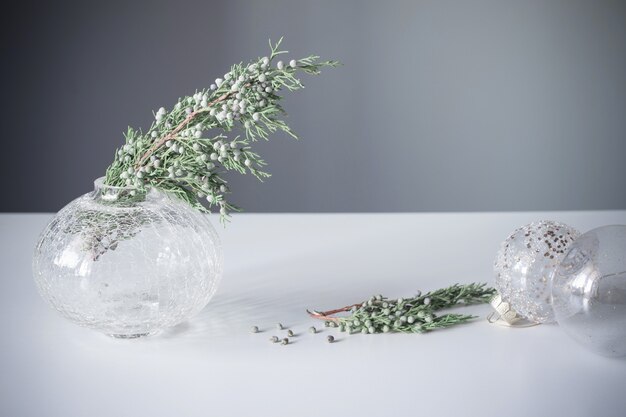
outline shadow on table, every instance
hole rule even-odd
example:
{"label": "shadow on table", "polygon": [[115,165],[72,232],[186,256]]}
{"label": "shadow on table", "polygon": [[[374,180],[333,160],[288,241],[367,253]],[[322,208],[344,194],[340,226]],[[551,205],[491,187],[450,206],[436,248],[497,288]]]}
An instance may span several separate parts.
{"label": "shadow on table", "polygon": [[[218,339],[232,336],[233,332],[249,332],[250,326],[257,325],[261,332],[270,332],[279,322],[288,327],[305,325],[323,327],[322,321],[310,318],[306,313],[306,309],[329,309],[354,303],[371,296],[375,290],[407,291],[397,284],[403,284],[402,279],[396,280],[396,288],[393,282],[381,279],[380,272],[373,268],[370,273],[363,273],[363,268],[354,268],[345,261],[340,253],[320,247],[314,252],[310,251],[294,256],[293,252],[286,256],[230,269],[225,277],[221,287],[208,305],[200,314],[189,321],[165,331],[158,338],[162,340],[178,338],[183,339]],[[311,259],[315,259],[315,263],[311,264]],[[296,331],[305,331],[303,327]]]}

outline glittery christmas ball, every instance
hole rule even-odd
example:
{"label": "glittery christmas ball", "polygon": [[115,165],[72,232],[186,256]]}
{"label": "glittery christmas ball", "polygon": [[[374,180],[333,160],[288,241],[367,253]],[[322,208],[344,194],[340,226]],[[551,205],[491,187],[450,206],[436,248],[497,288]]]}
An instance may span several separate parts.
{"label": "glittery christmas ball", "polygon": [[494,263],[495,281],[495,286],[503,301],[507,302],[517,314],[533,322],[542,323],[554,321],[554,314],[551,303],[551,282],[557,266],[575,239],[579,236],[579,232],[570,226],[553,221],[540,221],[523,226],[514,231],[502,244]]}
{"label": "glittery christmas ball", "polygon": [[556,271],[553,281],[552,290],[553,307],[558,324],[574,339],[591,350],[606,356],[626,356],[626,225],[613,225],[594,229],[580,236],[567,252]]}

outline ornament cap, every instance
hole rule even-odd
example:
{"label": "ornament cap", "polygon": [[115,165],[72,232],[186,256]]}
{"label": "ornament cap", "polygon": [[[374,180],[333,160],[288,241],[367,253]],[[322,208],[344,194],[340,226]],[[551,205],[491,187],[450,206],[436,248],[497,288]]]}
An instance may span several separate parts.
{"label": "ornament cap", "polygon": [[[511,325],[517,322],[522,319],[511,307],[509,303],[503,300],[500,294],[497,293],[491,298],[490,303],[499,317],[498,318],[504,320],[507,324]],[[492,319],[494,312],[489,316],[489,320],[491,323],[491,317]]]}

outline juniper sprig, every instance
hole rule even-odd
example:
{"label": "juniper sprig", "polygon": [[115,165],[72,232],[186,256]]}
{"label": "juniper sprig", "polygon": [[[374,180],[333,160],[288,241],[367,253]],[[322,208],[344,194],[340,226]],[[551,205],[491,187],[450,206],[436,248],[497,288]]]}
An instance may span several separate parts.
{"label": "juniper sprig", "polygon": [[[462,305],[466,305],[487,303],[495,293],[495,289],[488,287],[484,284],[473,283],[464,285],[457,284],[424,294],[419,293],[410,298],[389,299],[380,295],[373,296],[367,301],[325,312],[307,311],[311,317],[325,320],[328,327],[338,327],[340,331],[368,333],[384,333],[388,332],[421,333],[452,326],[466,322],[477,317],[472,315],[451,313],[441,315],[435,314],[440,310]],[[342,312],[349,312],[349,316],[341,317],[333,316]]]}
{"label": "juniper sprig", "polygon": [[235,64],[222,78],[218,78],[207,88],[197,91],[191,96],[181,97],[170,111],[162,107],[154,113],[155,120],[146,132],[129,127],[125,135],[125,144],[116,152],[114,161],[106,171],[105,184],[112,186],[129,186],[141,189],[153,187],[175,195],[199,210],[208,211],[200,202],[205,198],[209,207],[219,207],[222,221],[226,220],[229,212],[240,210],[225,199],[230,190],[223,176],[225,171],[236,171],[242,174],[249,173],[261,180],[271,175],[263,170],[266,164],[250,145],[258,139],[268,139],[273,132],[282,131],[293,137],[298,138],[281,117],[286,113],[280,104],[283,90],[294,91],[304,88],[298,76],[302,73],[317,75],[323,67],[335,67],[339,63],[335,61],[320,61],[317,55],[295,60],[285,61],[275,59],[288,51],[279,50],[282,38],[275,44],[270,43],[270,56],[259,58],[247,64]]}

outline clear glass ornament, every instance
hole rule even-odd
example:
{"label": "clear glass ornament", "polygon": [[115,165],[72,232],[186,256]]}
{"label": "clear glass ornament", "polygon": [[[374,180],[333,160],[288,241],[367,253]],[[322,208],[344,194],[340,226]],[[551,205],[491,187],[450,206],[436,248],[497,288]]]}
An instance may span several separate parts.
{"label": "clear glass ornament", "polygon": [[204,308],[216,290],[222,274],[222,252],[218,237],[206,214],[197,211],[184,202],[155,189],[141,190],[130,187],[112,187],[104,185],[102,178],[95,181],[95,190],[71,202],[60,211],[45,228],[35,249],[33,260],[33,272],[40,294],[54,308],[71,321],[115,337],[130,338],[148,335],[187,320]]}
{"label": "clear glass ornament", "polygon": [[558,324],[573,338],[590,349],[605,356],[626,356],[626,225],[614,225],[594,229],[584,234],[572,245],[556,271],[552,287],[553,306]]}
{"label": "clear glass ornament", "polygon": [[524,318],[537,323],[544,323],[554,321],[554,315],[551,304],[550,284],[557,266],[569,247],[579,235],[578,231],[567,225],[552,221],[540,221],[523,226],[515,230],[502,244],[494,262],[495,286],[503,301],[510,304],[511,309]]}

